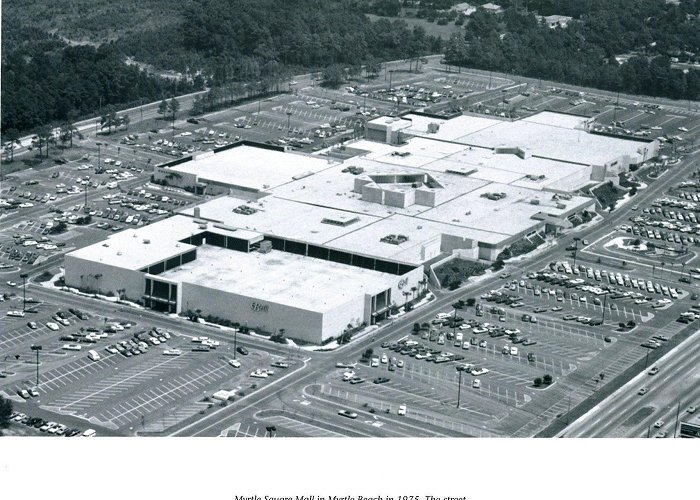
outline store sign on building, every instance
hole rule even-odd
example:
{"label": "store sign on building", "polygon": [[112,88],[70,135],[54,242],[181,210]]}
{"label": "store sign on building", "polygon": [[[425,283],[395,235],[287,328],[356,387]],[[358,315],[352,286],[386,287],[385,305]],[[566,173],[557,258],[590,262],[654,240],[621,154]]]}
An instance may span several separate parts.
{"label": "store sign on building", "polygon": [[402,278],[398,283],[398,289],[400,290],[404,288],[404,287],[408,285],[408,278]]}
{"label": "store sign on building", "polygon": [[252,302],[251,307],[252,311],[256,312],[260,312],[267,313],[269,310],[269,305],[264,305],[256,302]]}

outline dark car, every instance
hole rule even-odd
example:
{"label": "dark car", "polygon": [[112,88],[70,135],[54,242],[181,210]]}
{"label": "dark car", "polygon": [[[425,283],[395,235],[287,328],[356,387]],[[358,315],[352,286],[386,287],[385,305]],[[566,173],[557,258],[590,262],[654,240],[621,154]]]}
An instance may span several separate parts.
{"label": "dark car", "polygon": [[189,123],[194,124],[199,124],[199,120],[198,120],[194,118],[190,118],[186,120],[188,124]]}
{"label": "dark car", "polygon": [[235,350],[242,355],[248,355],[249,353],[249,352],[245,347],[241,346],[240,346]]}
{"label": "dark car", "polygon": [[386,377],[377,377],[379,378],[375,378],[373,381],[374,384],[381,384],[386,383],[390,381],[390,379]]}

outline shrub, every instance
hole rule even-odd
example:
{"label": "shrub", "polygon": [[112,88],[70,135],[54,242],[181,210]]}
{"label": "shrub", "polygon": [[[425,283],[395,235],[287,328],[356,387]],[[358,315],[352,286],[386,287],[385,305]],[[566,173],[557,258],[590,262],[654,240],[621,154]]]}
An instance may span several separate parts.
{"label": "shrub", "polygon": [[538,377],[534,379],[534,386],[536,387],[540,387],[542,384],[542,378]]}
{"label": "shrub", "polygon": [[544,384],[549,385],[553,382],[553,379],[551,375],[550,374],[546,374],[545,376],[544,374],[542,381],[543,379]]}

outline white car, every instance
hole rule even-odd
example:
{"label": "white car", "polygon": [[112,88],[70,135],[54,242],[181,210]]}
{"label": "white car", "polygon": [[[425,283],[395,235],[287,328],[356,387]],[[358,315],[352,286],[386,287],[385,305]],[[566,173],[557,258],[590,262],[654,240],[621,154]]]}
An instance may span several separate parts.
{"label": "white car", "polygon": [[82,346],[78,344],[65,344],[61,347],[66,350],[79,351],[82,349]]}
{"label": "white car", "polygon": [[383,364],[387,364],[388,362],[388,356],[385,354],[384,353],[381,357],[380,362]]}
{"label": "white car", "polygon": [[46,325],[50,330],[54,331],[58,331],[59,329],[59,325],[53,322],[47,322]]}
{"label": "white car", "polygon": [[24,317],[25,313],[23,311],[11,310],[12,311],[7,311],[6,315],[8,316],[15,317]]}
{"label": "white car", "polygon": [[11,287],[13,287],[17,286],[17,283],[13,281],[7,281],[6,284]]}
{"label": "white car", "polygon": [[406,414],[407,408],[405,404],[403,404],[399,406],[397,414],[401,416],[405,416]]}
{"label": "white car", "polygon": [[165,349],[167,350],[163,351],[163,355],[173,356],[177,356],[182,355],[182,351],[179,349]]}
{"label": "white car", "polygon": [[488,373],[489,371],[488,369],[484,368],[480,368],[476,370],[472,370],[471,375],[476,376],[477,376]]}
{"label": "white car", "polygon": [[678,126],[678,130],[682,131],[683,132],[688,132],[688,129],[685,127],[681,127],[683,126],[679,127]]}
{"label": "white car", "polygon": [[259,369],[257,369],[251,373],[250,376],[256,378],[267,378],[269,373],[265,370]]}
{"label": "white car", "polygon": [[240,361],[233,359],[229,359],[228,362],[232,367],[239,368],[241,367],[241,365]]}

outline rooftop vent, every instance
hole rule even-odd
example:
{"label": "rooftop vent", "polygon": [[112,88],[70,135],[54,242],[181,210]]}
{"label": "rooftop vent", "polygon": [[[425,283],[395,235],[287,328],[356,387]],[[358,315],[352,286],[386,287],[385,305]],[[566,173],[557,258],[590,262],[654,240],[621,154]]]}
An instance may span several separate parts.
{"label": "rooftop vent", "polygon": [[324,217],[321,222],[325,224],[333,225],[337,226],[346,227],[350,225],[359,221],[359,217],[341,216],[337,216],[335,217]]}
{"label": "rooftop vent", "polygon": [[247,215],[251,215],[257,212],[258,211],[254,208],[246,205],[241,205],[233,209],[233,212],[238,214]]}
{"label": "rooftop vent", "polygon": [[144,239],[143,242],[145,244],[149,244],[151,243],[150,239]]}
{"label": "rooftop vent", "polygon": [[399,245],[408,241],[409,237],[404,235],[398,234],[399,235],[391,234],[380,239],[381,242],[390,244]]}

